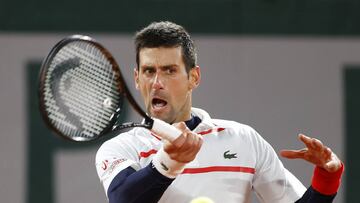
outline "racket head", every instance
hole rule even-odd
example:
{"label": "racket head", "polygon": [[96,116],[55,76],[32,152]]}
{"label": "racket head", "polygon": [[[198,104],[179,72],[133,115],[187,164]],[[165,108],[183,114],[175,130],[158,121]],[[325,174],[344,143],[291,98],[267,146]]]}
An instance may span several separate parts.
{"label": "racket head", "polygon": [[40,72],[39,83],[39,106],[41,114],[47,126],[57,134],[67,139],[75,141],[88,141],[96,139],[110,132],[122,111],[123,100],[127,98],[136,111],[145,117],[146,115],[131,95],[123,79],[119,66],[109,51],[99,43],[90,37],[81,35],[72,35],[61,40],[54,46],[43,62]]}

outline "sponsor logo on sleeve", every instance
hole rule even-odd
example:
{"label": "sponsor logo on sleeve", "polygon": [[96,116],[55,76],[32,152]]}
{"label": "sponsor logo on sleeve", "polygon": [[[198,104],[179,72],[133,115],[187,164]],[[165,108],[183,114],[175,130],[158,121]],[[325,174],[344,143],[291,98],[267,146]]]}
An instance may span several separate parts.
{"label": "sponsor logo on sleeve", "polygon": [[101,168],[105,171],[108,167],[109,160],[108,162],[108,160],[104,160],[102,163],[102,164]]}
{"label": "sponsor logo on sleeve", "polygon": [[119,165],[127,160],[128,159],[120,158],[112,158],[114,159],[107,160],[107,159],[103,161],[102,160],[101,167],[102,172],[103,170],[103,175],[110,175]]}

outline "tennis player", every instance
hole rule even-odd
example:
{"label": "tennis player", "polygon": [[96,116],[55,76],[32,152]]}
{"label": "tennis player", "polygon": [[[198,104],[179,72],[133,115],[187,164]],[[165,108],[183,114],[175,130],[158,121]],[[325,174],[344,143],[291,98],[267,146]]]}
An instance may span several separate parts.
{"label": "tennis player", "polygon": [[172,143],[161,139],[155,134],[144,128],[135,128],[105,142],[98,151],[96,157],[96,164],[97,172],[110,203],[139,203],[150,202],[187,203],[193,199],[200,196],[206,197],[217,203],[247,203],[251,201],[251,193],[255,192],[260,202],[265,203],[287,203],[294,202],[321,203],[332,202],[338,190],[344,166],[335,154],[326,146],[316,139],[299,134],[299,139],[305,144],[306,148],[299,150],[283,150],[280,155],[289,158],[299,158],[314,164],[315,168],[311,185],[307,188],[292,174],[286,169],[271,146],[251,127],[233,121],[214,119],[204,110],[192,107],[192,91],[199,86],[201,78],[201,71],[198,65],[194,43],[184,28],[171,22],[154,22],[135,34],[135,41],[137,66],[134,71],[136,88],[140,91],[149,115],[174,125],[184,133]]}

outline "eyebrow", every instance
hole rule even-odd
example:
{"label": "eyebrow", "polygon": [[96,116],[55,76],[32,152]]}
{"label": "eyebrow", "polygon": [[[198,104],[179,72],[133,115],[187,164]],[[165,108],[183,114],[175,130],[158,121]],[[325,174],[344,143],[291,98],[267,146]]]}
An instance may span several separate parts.
{"label": "eyebrow", "polygon": [[[175,64],[166,64],[168,65],[164,65],[160,66],[160,69],[165,69],[173,67],[179,67],[179,65]],[[145,65],[147,64],[143,65],[139,68],[155,68],[155,66],[151,65]]]}
{"label": "eyebrow", "polygon": [[166,69],[174,67],[180,67],[176,64],[168,64],[170,65],[166,65],[159,67],[162,69]]}

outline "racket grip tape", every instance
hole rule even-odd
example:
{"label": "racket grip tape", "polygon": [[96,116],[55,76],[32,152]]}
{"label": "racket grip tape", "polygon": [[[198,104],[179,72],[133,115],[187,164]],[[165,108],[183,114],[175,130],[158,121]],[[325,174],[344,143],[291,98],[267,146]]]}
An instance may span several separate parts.
{"label": "racket grip tape", "polygon": [[155,133],[162,138],[172,142],[178,138],[182,133],[180,130],[173,126],[161,120],[154,118],[153,119],[153,124],[151,130]]}

